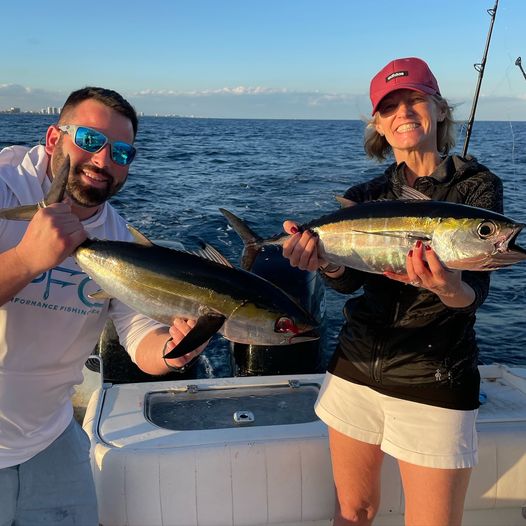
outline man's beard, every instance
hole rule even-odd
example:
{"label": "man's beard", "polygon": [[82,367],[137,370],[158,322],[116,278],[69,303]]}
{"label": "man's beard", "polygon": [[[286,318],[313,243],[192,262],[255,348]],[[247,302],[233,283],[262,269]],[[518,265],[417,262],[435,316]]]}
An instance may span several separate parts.
{"label": "man's beard", "polygon": [[[84,164],[80,165],[72,165],[69,173],[66,191],[72,202],[80,206],[89,208],[101,205],[120,190],[124,184],[125,180],[118,184],[114,184],[114,179],[112,175],[92,164]],[[98,188],[84,184],[81,180],[81,176],[84,170],[103,175],[107,179],[105,188]],[[56,173],[59,168],[65,160],[62,145],[62,138],[60,138],[55,147],[51,161],[52,172]]]}

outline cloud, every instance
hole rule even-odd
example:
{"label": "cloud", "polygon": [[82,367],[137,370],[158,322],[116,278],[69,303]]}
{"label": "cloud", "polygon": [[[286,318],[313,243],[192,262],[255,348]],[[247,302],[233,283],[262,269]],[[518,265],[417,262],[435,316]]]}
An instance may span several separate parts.
{"label": "cloud", "polygon": [[480,94],[480,100],[484,100],[493,103],[513,103],[520,102],[526,100],[526,92],[524,93],[512,96],[511,95],[507,96],[497,95],[490,95]]}
{"label": "cloud", "polygon": [[33,91],[31,88],[25,87],[18,84],[0,84],[0,97],[11,96],[15,96],[30,95]]}
{"label": "cloud", "polygon": [[[263,86],[226,86],[218,88],[197,90],[154,89],[120,91],[134,106],[138,111],[147,115],[176,115],[202,117],[229,118],[358,119],[369,114],[370,106],[368,94],[334,93],[315,90],[305,91]],[[36,111],[49,106],[61,107],[69,93],[22,86],[18,84],[0,84],[0,110],[19,107],[24,111]],[[497,94],[480,96],[477,118],[483,120],[526,120],[526,92],[521,94],[505,96]],[[469,98],[456,102],[451,100],[456,108],[455,117],[460,120],[466,119],[471,106]]]}
{"label": "cloud", "polygon": [[229,86],[213,89],[181,91],[166,89],[145,89],[130,94],[130,100],[138,110],[147,113],[169,114],[216,117],[249,118],[337,118],[359,118],[369,110],[368,96],[343,93],[325,93],[318,91],[303,91],[279,88],[256,86]]}
{"label": "cloud", "polygon": [[185,97],[204,97],[218,95],[231,95],[235,96],[248,95],[264,95],[283,94],[290,93],[290,91],[284,88],[276,89],[277,88],[254,87],[236,86],[238,87],[226,87],[215,89],[210,89],[198,91],[194,90],[190,91],[162,90],[145,89],[132,94],[136,96]]}
{"label": "cloud", "polygon": [[235,87],[226,87],[215,89],[211,89],[196,91],[194,90],[190,91],[162,90],[146,89],[132,93],[131,96],[144,97],[208,97],[221,95],[242,96],[262,96],[285,95],[293,97],[302,97],[308,99],[310,105],[320,105],[325,103],[354,101],[357,96],[343,93],[322,93],[318,91],[310,92],[305,92],[283,88],[270,88],[258,86],[254,87],[239,86]]}
{"label": "cloud", "polygon": [[60,107],[63,103],[65,99],[64,93],[46,90],[37,88],[27,87],[17,84],[0,84],[0,110],[7,109],[13,107],[19,107],[24,111],[36,111],[49,106],[53,106]]}
{"label": "cloud", "polygon": [[331,104],[344,104],[355,103],[359,99],[363,98],[363,96],[360,96],[348,94],[309,94],[308,99],[309,106],[325,106]]}

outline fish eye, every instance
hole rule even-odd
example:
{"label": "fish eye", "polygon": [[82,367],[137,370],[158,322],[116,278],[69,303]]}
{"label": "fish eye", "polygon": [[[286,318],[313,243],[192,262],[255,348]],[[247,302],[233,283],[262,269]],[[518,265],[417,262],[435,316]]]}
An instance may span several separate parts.
{"label": "fish eye", "polygon": [[280,317],[275,324],[275,332],[282,333],[297,333],[298,331],[294,323],[290,318],[286,317]]}
{"label": "fish eye", "polygon": [[481,238],[485,239],[490,237],[494,235],[498,230],[497,226],[494,222],[490,221],[484,221],[478,225],[477,232]]}

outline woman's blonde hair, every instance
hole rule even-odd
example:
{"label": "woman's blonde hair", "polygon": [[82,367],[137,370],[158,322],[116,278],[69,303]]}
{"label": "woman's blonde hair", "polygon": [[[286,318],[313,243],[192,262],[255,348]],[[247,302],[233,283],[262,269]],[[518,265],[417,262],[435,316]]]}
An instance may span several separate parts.
{"label": "woman's blonde hair", "polygon": [[[445,117],[443,120],[437,123],[437,148],[440,154],[447,155],[451,149],[455,144],[455,129],[456,123],[452,116],[453,108],[445,99],[438,95],[430,95],[430,97],[437,105],[440,110],[444,111]],[[379,134],[376,129],[376,125],[378,117],[377,111],[372,118],[366,122],[366,126],[364,134],[364,148],[368,157],[375,159],[379,161],[383,161],[392,153],[392,149],[384,136]]]}

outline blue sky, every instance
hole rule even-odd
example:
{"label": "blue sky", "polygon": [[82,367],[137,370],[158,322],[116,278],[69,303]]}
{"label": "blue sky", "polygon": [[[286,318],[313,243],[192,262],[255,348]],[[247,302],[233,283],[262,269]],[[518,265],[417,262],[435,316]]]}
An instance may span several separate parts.
{"label": "blue sky", "polygon": [[[417,55],[427,61],[438,78],[442,94],[457,106],[456,118],[468,117],[478,76],[472,65],[481,61],[491,18],[486,11],[494,6],[494,0],[443,0],[436,2],[405,0],[169,0],[163,1],[113,0],[73,3],[63,0],[27,0],[2,4],[0,79],[0,110],[16,106],[32,111],[48,106],[60,106],[71,91],[86,85],[99,85],[120,91],[139,111],[148,114],[175,114],[201,117],[355,119],[370,114],[368,94],[370,78],[392,58]],[[526,80],[514,62],[522,54],[526,70],[526,0],[500,0],[476,116],[482,120],[526,120]]]}

